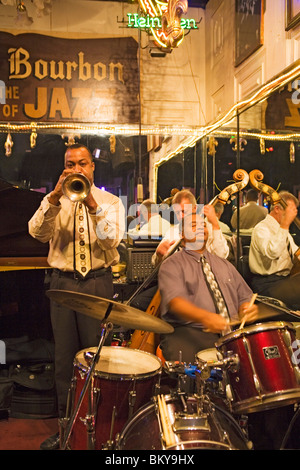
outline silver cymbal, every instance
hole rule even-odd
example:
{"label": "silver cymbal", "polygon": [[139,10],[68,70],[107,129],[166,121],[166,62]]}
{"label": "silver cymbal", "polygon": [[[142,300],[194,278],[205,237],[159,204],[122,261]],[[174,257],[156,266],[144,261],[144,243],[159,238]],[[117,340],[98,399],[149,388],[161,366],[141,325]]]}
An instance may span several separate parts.
{"label": "silver cymbal", "polygon": [[168,334],[174,331],[173,327],[164,321],[147,313],[123,303],[91,295],[68,291],[57,290],[53,289],[46,292],[47,296],[53,301],[73,310],[102,321],[104,318],[109,306],[113,306],[107,320],[115,324],[126,327],[129,329],[136,329],[144,331],[149,331],[161,334]]}

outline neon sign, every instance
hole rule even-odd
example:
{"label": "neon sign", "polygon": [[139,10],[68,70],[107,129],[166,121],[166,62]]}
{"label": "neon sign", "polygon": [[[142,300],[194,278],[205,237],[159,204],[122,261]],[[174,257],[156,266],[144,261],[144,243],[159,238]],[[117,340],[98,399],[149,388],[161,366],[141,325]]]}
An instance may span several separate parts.
{"label": "neon sign", "polygon": [[[186,23],[182,23],[182,15],[187,13],[188,5],[187,0],[169,0],[165,1],[159,0],[139,0],[140,7],[146,16],[144,17],[135,17],[133,14],[134,22],[138,25],[134,27],[143,27],[148,28],[153,36],[156,43],[162,47],[171,49],[176,47],[184,40],[184,29],[192,29],[190,28],[185,28]],[[149,23],[149,27],[145,26]]]}
{"label": "neon sign", "polygon": [[[127,13],[128,21],[127,26],[133,28],[142,28],[149,29],[153,28],[158,30],[162,28],[162,23],[161,18],[157,17],[150,17],[150,15],[140,16],[136,13],[135,14]],[[180,24],[182,29],[198,29],[195,19],[189,19],[181,18]]]}

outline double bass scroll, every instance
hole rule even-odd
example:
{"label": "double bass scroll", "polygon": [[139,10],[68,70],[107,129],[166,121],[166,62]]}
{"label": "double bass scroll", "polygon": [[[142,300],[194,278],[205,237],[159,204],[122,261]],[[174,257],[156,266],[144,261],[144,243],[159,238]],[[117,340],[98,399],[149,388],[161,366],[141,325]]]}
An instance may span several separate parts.
{"label": "double bass scroll", "polygon": [[235,194],[242,190],[248,185],[249,181],[249,175],[244,169],[239,169],[234,172],[233,177],[235,183],[232,184],[224,188],[219,194],[214,197],[212,201],[209,202],[210,205],[216,205],[218,202],[224,205],[226,205],[231,197]]}

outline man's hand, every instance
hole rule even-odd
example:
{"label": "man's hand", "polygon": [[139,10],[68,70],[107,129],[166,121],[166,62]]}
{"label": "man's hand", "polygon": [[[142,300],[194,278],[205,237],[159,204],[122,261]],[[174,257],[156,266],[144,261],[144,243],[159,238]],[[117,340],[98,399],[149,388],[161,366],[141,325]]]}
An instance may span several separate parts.
{"label": "man's hand", "polygon": [[171,241],[172,240],[162,240],[158,246],[156,250],[156,254],[160,257],[164,257],[166,255],[170,248],[175,242],[175,240]]}
{"label": "man's hand", "polygon": [[215,230],[219,230],[220,228],[219,223],[215,210],[213,206],[208,204],[209,205],[205,205],[203,209],[203,212],[209,223],[210,222],[211,224],[213,229]]}

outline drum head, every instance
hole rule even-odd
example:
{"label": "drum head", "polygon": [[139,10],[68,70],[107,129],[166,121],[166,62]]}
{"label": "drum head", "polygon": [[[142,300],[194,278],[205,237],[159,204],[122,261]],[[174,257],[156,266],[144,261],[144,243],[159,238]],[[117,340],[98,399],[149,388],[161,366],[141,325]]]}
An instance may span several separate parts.
{"label": "drum head", "polygon": [[224,336],[218,340],[215,344],[218,350],[220,346],[221,346],[229,342],[229,341],[236,340],[242,337],[266,331],[288,329],[292,331],[296,331],[292,323],[280,321],[276,321],[278,322],[273,322],[259,323],[236,330]]}
{"label": "drum head", "polygon": [[218,361],[217,349],[213,348],[209,348],[198,352],[196,355],[196,359],[199,360],[206,362],[213,362]]}
{"label": "drum head", "polygon": [[[143,351],[131,349],[123,347],[103,346],[100,353],[100,357],[95,369],[95,374],[100,377],[119,378],[131,380],[132,378],[139,377],[147,377],[158,373],[161,368],[161,361],[155,356],[149,353]],[[88,353],[96,353],[96,348],[88,348],[81,351],[76,355],[76,359],[75,361],[82,370],[87,371],[88,369],[88,363],[85,354]]]}

